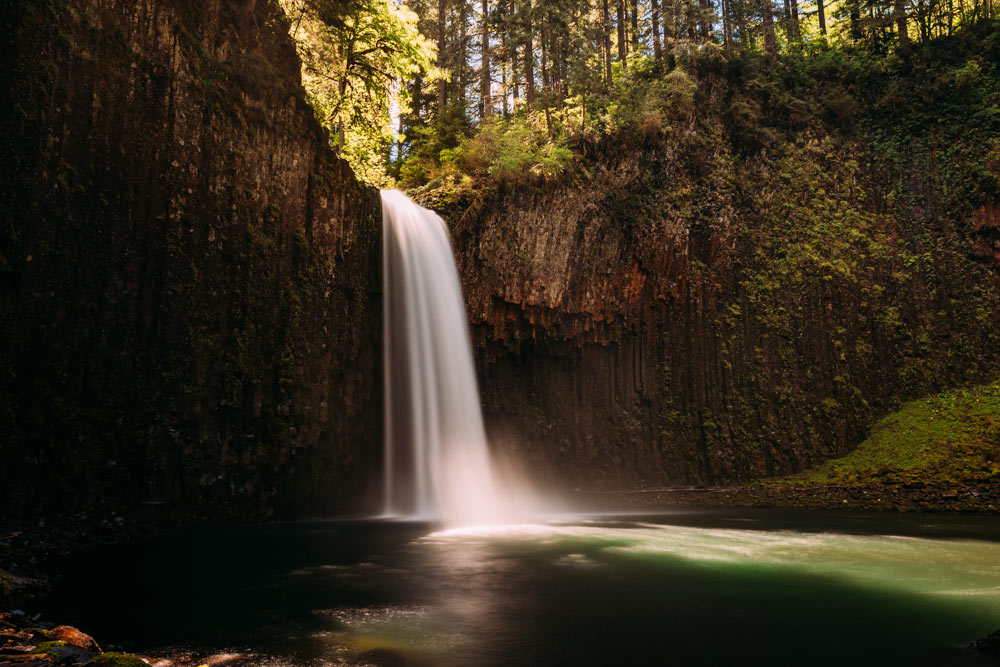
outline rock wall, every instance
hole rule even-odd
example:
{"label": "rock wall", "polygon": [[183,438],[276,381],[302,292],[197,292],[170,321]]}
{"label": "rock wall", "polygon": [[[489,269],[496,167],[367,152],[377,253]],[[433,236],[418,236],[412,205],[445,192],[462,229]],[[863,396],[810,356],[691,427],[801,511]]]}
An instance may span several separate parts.
{"label": "rock wall", "polygon": [[4,4],[2,155],[0,159],[0,434],[0,502],[8,518],[19,512],[148,511],[178,519],[272,516],[324,511],[364,500],[378,461],[381,424],[380,216],[377,192],[360,184],[344,161],[336,158],[305,100],[285,16],[272,0],[53,0]]}
{"label": "rock wall", "polygon": [[796,137],[792,147],[742,156],[726,134],[724,122],[691,122],[670,133],[593,148],[584,165],[561,183],[503,187],[450,213],[473,329],[487,422],[493,445],[534,472],[545,484],[592,490],[696,484],[719,485],[795,471],[853,449],[873,422],[906,399],[995,376],[1000,358],[1000,269],[993,244],[996,170],[987,147],[969,144],[942,158],[949,137],[914,139],[910,154],[891,165],[882,164],[872,144],[830,133]]}

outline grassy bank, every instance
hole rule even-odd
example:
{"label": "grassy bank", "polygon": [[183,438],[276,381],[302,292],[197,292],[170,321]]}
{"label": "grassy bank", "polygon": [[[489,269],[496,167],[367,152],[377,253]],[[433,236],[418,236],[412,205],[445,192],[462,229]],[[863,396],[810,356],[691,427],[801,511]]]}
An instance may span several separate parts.
{"label": "grassy bank", "polygon": [[856,450],[844,457],[832,460],[797,475],[768,481],[764,484],[797,486],[834,485],[860,487],[894,485],[914,488],[933,487],[944,489],[1000,484],[1000,380],[980,387],[950,391],[905,404],[902,408],[879,421]]}

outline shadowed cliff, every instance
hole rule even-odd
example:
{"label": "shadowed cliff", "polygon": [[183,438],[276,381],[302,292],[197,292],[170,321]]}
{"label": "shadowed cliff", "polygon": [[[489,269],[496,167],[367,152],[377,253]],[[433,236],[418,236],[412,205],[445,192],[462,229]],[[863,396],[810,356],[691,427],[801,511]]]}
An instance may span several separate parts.
{"label": "shadowed cliff", "polygon": [[326,510],[364,499],[368,476],[377,465],[381,427],[380,221],[376,192],[358,182],[344,161],[337,159],[304,100],[295,51],[282,10],[270,1],[115,0],[66,3],[57,1],[4,4],[2,155],[0,159],[0,433],[0,497],[6,519],[18,511],[124,510],[127,514],[142,507],[166,517],[255,517]]}

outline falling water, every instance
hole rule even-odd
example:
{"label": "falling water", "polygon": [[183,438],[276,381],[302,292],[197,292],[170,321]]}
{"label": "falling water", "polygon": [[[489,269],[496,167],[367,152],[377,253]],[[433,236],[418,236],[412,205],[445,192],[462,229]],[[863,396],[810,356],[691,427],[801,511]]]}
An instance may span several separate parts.
{"label": "falling water", "polygon": [[385,363],[385,513],[459,524],[490,522],[497,518],[498,504],[490,463],[473,365],[464,303],[446,226],[438,215],[415,204],[399,191],[383,190]]}

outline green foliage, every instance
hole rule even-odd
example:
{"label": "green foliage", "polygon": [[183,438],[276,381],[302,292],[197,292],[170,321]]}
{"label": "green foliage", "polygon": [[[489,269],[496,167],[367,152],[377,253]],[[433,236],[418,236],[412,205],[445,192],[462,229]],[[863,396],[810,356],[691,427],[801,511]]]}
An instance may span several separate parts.
{"label": "green foliage", "polygon": [[781,481],[790,484],[822,484],[865,485],[873,483],[924,485],[947,487],[966,484],[1000,484],[1000,381],[971,389],[956,390],[908,403],[876,424],[867,439],[851,454],[825,463],[804,473]]}
{"label": "green foliage", "polygon": [[387,152],[396,135],[391,125],[393,115],[405,111],[409,89],[399,84],[419,72],[430,70],[435,47],[418,32],[416,15],[405,5],[386,0],[344,3],[333,0],[280,0],[290,22],[290,29],[302,62],[303,83],[319,120],[329,129],[338,149],[362,179],[376,185],[386,185],[389,181],[386,171]]}
{"label": "green foliage", "polygon": [[457,146],[441,150],[436,161],[428,159],[408,161],[402,168],[401,178],[404,185],[413,186],[426,183],[431,187],[444,187],[467,186],[475,179],[481,181],[488,179],[498,182],[522,180],[526,177],[550,178],[562,174],[573,157],[563,138],[552,139],[546,131],[543,117],[536,113],[506,120],[496,119],[484,124],[474,135],[461,141]]}
{"label": "green foliage", "polygon": [[31,653],[41,654],[45,655],[54,661],[58,661],[61,657],[63,648],[69,645],[62,641],[49,641],[41,643],[34,647]]}

